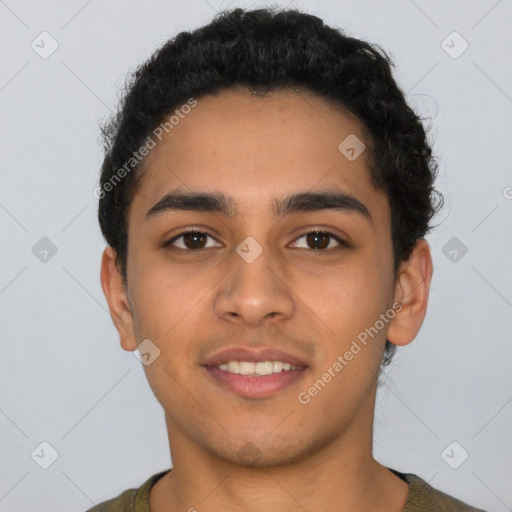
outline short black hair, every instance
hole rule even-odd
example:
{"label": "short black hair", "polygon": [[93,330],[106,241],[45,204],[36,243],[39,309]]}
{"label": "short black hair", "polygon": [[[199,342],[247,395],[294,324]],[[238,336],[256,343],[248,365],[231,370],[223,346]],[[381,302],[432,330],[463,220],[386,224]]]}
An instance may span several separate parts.
{"label": "short black hair", "polygon": [[[318,17],[293,9],[283,10],[276,6],[251,10],[239,8],[219,12],[210,23],[191,32],[183,31],[165,43],[130,75],[116,113],[101,126],[105,155],[100,175],[98,219],[105,240],[115,251],[117,265],[126,285],[128,239],[127,212],[144,172],[145,159],[140,157],[138,150],[174,110],[189,103],[192,98],[243,88],[258,96],[277,90],[309,91],[354,114],[362,123],[369,143],[365,152],[374,186],[386,193],[390,207],[395,277],[402,261],[407,261],[417,240],[423,238],[431,228],[430,220],[442,204],[442,195],[433,188],[438,168],[421,121],[406,102],[404,94],[393,78],[390,66],[394,66],[391,58],[381,47],[346,35],[342,29],[329,27]],[[382,365],[388,364],[396,347],[387,340]]]}

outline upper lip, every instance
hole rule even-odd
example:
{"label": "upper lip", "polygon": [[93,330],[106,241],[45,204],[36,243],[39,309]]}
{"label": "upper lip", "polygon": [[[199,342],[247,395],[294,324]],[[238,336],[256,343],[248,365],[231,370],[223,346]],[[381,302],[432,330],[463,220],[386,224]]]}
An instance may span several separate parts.
{"label": "upper lip", "polygon": [[296,356],[275,348],[234,347],[232,348],[227,348],[217,352],[210,356],[204,361],[203,366],[213,367],[233,361],[261,362],[270,361],[280,361],[289,363],[293,366],[308,366],[305,362]]}

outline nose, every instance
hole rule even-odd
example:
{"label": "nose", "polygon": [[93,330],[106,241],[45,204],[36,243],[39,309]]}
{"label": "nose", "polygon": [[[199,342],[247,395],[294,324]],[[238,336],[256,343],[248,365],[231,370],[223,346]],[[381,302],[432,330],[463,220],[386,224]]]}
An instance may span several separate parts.
{"label": "nose", "polygon": [[290,279],[285,269],[270,258],[270,251],[253,242],[250,238],[247,244],[240,244],[235,254],[232,269],[221,283],[221,287],[216,295],[215,304],[216,314],[223,319],[244,324],[255,328],[267,322],[291,318],[295,310],[294,296],[290,286]]}

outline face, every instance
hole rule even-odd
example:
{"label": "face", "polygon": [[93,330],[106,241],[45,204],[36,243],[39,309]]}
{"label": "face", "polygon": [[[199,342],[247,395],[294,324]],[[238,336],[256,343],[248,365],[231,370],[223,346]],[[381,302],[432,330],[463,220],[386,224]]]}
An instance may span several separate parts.
{"label": "face", "polygon": [[[372,186],[365,151],[354,159],[351,151],[343,153],[338,146],[351,134],[367,145],[360,121],[313,94],[276,92],[259,99],[242,92],[226,91],[217,96],[200,97],[197,104],[147,156],[144,177],[129,209],[127,304],[131,311],[119,329],[123,349],[132,350],[141,342],[149,338],[151,363],[143,366],[151,388],[164,409],[172,448],[188,444],[216,458],[238,463],[277,464],[301,459],[342,438],[366,435],[370,429],[377,375],[388,330],[393,322],[396,285],[394,280],[389,205],[386,196]],[[162,198],[168,194],[224,194],[225,203],[204,197],[198,202]],[[291,203],[286,198],[302,194]]]}

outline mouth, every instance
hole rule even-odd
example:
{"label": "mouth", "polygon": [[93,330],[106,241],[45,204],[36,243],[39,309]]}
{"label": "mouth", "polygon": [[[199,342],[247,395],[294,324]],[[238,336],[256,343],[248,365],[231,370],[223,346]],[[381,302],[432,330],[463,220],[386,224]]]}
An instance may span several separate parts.
{"label": "mouth", "polygon": [[305,362],[293,355],[274,349],[266,349],[258,351],[253,349],[241,347],[222,351],[210,358],[202,365],[209,377],[219,387],[246,398],[264,398],[275,394],[296,383],[303,378],[308,368]]}
{"label": "mouth", "polygon": [[260,362],[244,361],[230,361],[227,363],[223,363],[214,367],[220,370],[235,374],[257,377],[275,374],[283,372],[293,371],[301,369],[301,366],[295,366],[290,363],[281,361],[264,361]]}

